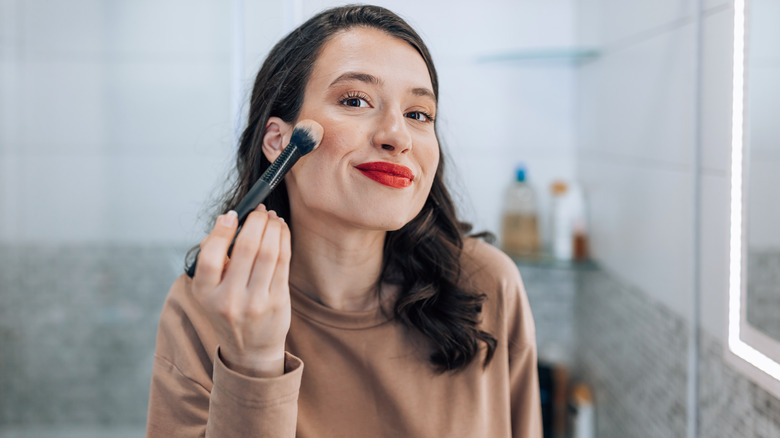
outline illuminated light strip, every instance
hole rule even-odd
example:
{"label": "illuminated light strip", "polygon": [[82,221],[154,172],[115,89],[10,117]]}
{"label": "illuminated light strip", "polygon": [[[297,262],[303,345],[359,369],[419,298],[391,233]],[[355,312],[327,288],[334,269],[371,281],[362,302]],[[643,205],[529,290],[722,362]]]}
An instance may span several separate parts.
{"label": "illuminated light strip", "polygon": [[733,96],[731,174],[731,214],[730,247],[729,304],[729,325],[728,346],[733,353],[774,378],[780,380],[780,364],[765,355],[740,339],[741,295],[742,284],[743,196],[742,178],[743,174],[743,158],[744,64],[745,36],[745,0],[734,0]]}

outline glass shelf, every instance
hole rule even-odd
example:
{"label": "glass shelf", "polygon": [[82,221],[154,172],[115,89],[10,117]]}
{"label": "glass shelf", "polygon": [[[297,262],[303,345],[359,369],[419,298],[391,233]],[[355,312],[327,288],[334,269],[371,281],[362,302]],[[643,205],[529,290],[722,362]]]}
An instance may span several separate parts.
{"label": "glass shelf", "polygon": [[477,58],[477,63],[509,63],[533,61],[550,61],[577,62],[595,59],[600,56],[600,52],[593,48],[542,48],[540,49],[526,49],[496,53],[497,54],[484,55]]}
{"label": "glass shelf", "polygon": [[594,271],[599,269],[598,265],[593,259],[579,260],[563,260],[557,259],[549,255],[541,255],[529,257],[510,255],[510,258],[520,267],[524,266],[529,267],[559,269],[579,271]]}

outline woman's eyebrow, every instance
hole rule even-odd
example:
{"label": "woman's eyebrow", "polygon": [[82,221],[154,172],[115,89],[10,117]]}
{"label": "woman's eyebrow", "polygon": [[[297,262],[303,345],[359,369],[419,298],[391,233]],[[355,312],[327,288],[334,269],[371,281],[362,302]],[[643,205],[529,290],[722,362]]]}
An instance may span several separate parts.
{"label": "woman's eyebrow", "polygon": [[[338,85],[343,82],[357,81],[373,85],[382,85],[383,81],[379,78],[368,73],[358,72],[347,72],[338,76],[328,87],[331,88]],[[435,94],[429,88],[421,87],[415,87],[410,89],[411,94],[422,97],[427,97],[436,102]]]}
{"label": "woman's eyebrow", "polygon": [[338,84],[342,82],[346,82],[354,80],[374,85],[381,85],[382,81],[377,77],[373,75],[367,73],[355,72],[347,72],[342,74],[333,81],[329,86],[329,88],[333,87]]}
{"label": "woman's eyebrow", "polygon": [[435,102],[436,102],[436,98],[432,90],[422,87],[411,88],[411,93],[416,96],[424,97],[428,97]]}

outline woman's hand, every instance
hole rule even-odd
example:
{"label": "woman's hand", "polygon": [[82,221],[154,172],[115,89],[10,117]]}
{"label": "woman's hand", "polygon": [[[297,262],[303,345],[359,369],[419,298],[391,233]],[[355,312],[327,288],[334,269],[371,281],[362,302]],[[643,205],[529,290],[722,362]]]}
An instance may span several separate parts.
{"label": "woman's hand", "polygon": [[199,258],[192,284],[193,294],[205,311],[217,335],[222,360],[230,369],[248,375],[257,377],[281,375],[284,371],[284,352],[286,336],[290,326],[291,312],[288,280],[291,253],[290,234],[287,224],[272,211],[268,213],[262,203],[256,210],[249,214],[236,240],[229,261],[227,253],[238,225],[236,213],[232,211],[219,217],[211,233],[201,242]]}

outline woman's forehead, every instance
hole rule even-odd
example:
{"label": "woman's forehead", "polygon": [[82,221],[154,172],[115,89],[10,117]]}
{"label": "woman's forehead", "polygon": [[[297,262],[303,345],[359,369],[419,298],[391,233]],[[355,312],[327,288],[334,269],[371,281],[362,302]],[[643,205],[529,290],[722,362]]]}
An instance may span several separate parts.
{"label": "woman's forehead", "polygon": [[409,82],[415,88],[425,88],[432,89],[430,74],[424,59],[411,44],[382,30],[363,26],[351,28],[336,34],[325,42],[313,67],[311,79],[324,82],[320,85],[328,86],[341,77],[354,77],[364,74],[381,81],[396,81]]}

